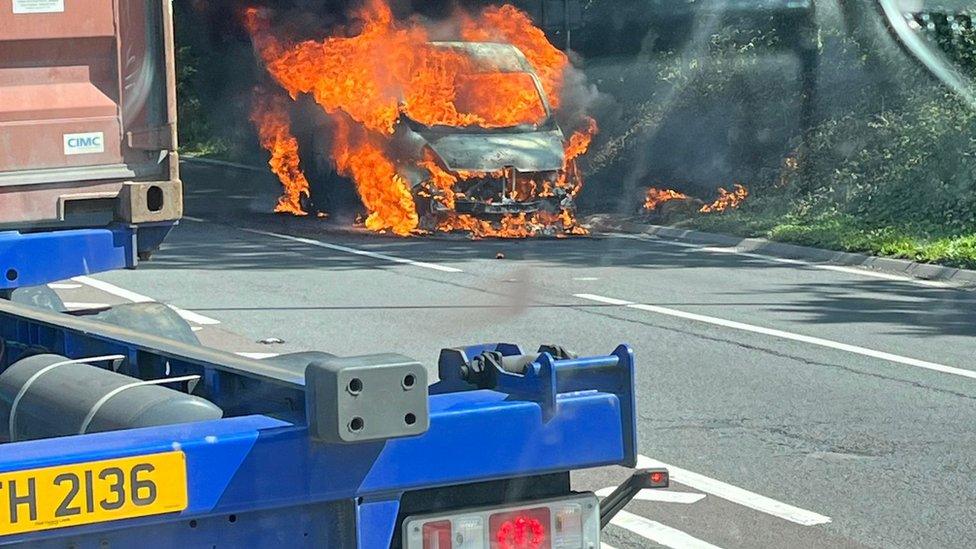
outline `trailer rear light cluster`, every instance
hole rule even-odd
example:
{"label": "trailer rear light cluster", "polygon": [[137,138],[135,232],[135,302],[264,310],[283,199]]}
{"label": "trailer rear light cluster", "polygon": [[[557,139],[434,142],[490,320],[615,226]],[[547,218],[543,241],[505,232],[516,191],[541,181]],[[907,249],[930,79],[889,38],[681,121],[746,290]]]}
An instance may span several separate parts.
{"label": "trailer rear light cluster", "polygon": [[436,515],[409,517],[403,523],[404,549],[592,549],[600,546],[600,523],[598,499],[592,494],[582,494],[559,499],[528,502],[516,505],[460,510]]}
{"label": "trailer rear light cluster", "polygon": [[647,472],[647,488],[667,488],[669,485],[669,475],[667,470],[652,470]]}

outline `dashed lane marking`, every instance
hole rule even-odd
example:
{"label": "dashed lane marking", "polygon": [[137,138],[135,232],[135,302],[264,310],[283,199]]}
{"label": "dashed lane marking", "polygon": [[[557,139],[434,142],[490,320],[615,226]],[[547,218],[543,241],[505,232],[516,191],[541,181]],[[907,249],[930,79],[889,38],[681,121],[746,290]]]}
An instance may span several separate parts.
{"label": "dashed lane marking", "polygon": [[[129,290],[119,287],[107,282],[86,276],[81,276],[71,279],[75,281],[135,303],[141,303],[156,302],[156,300]],[[185,320],[201,325],[213,325],[220,324],[220,321],[188,310],[183,309],[167,304],[171,308]]]}
{"label": "dashed lane marking", "polygon": [[54,290],[71,290],[81,288],[82,286],[81,284],[59,283],[51,283],[46,286]]}
{"label": "dashed lane marking", "polygon": [[858,346],[810,336],[699,314],[663,307],[639,303],[591,294],[574,294],[576,298],[612,305],[616,305],[624,307],[723,327],[748,332],[829,348],[868,357],[972,379],[976,379],[976,371],[964,369]]}
{"label": "dashed lane marking", "polygon": [[63,302],[63,304],[68,310],[75,311],[82,310],[99,309],[103,309],[111,307],[111,305],[106,303],[80,302]]}
{"label": "dashed lane marking", "polygon": [[[450,273],[460,273],[464,271],[457,268],[439,264],[408,259],[377,252],[368,251],[308,238],[248,228],[236,227],[242,231],[295,242],[342,252],[381,260]],[[199,218],[184,215],[182,219],[203,223],[209,222],[205,219]]]}
{"label": "dashed lane marking", "polygon": [[252,233],[300,243],[334,250],[356,255],[368,257],[385,261],[409,265],[449,273],[459,273],[464,271],[457,268],[438,264],[408,259],[381,253],[364,250],[320,241],[308,238],[276,233],[272,232],[246,228],[241,228],[240,230]]}
{"label": "dashed lane marking", "polygon": [[619,233],[609,233],[614,237],[661,244],[665,245],[690,249],[696,252],[730,254],[777,263],[807,267],[822,270],[826,270],[892,281],[912,283],[924,286],[942,288],[953,288],[953,284],[941,281],[921,279],[909,276],[875,271],[870,269],[820,263],[796,259],[785,258],[743,251],[735,247],[720,247],[673,241],[665,238]]}

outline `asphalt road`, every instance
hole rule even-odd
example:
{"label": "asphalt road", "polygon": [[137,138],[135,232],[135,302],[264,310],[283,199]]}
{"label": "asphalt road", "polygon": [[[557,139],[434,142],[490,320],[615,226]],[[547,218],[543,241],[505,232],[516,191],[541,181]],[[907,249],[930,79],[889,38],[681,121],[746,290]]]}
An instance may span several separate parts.
{"label": "asphalt road", "polygon": [[[784,262],[660,240],[611,235],[565,240],[477,241],[455,238],[401,239],[337,229],[343,222],[271,215],[277,184],[265,174],[189,163],[184,168],[188,219],[172,234],[161,252],[138,270],[103,274],[58,286],[65,300],[79,307],[149,297],[183,308],[205,343],[236,352],[262,354],[314,349],[348,355],[392,351],[410,355],[433,367],[439,348],[500,340],[532,347],[553,341],[586,354],[606,353],[624,341],[637,349],[640,454],[672,466],[675,487],[666,492],[646,495],[659,501],[635,501],[607,533],[605,543],[615,547],[962,547],[976,539],[976,451],[976,374],[974,293],[859,271]],[[602,489],[622,481],[626,471],[612,468],[576,473],[573,484],[582,489]],[[270,337],[285,343],[261,344]]]}

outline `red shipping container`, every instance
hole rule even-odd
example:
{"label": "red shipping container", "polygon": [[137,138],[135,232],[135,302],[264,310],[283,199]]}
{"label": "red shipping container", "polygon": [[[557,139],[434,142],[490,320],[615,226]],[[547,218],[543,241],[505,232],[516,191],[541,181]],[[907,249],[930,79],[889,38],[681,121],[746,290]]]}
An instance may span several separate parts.
{"label": "red shipping container", "polygon": [[181,214],[181,192],[176,151],[176,115],[172,17],[169,0],[0,0],[0,227],[91,226],[117,221],[135,223],[174,220]]}

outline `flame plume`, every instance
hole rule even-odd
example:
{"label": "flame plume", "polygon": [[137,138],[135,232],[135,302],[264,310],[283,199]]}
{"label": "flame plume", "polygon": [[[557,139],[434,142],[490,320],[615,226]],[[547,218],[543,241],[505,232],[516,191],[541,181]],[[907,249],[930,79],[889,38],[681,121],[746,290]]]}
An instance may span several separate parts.
{"label": "flame plume", "polygon": [[[536,76],[549,105],[554,110],[561,106],[565,72],[570,65],[567,55],[550,44],[542,30],[534,26],[528,16],[511,5],[487,8],[477,14],[457,13],[457,36],[465,42],[505,42],[519,49],[535,73],[477,71],[476,61],[461,51],[433,45],[428,30],[417,20],[396,21],[388,5],[381,0],[369,0],[354,14],[361,24],[359,32],[351,36],[334,36],[292,44],[273,33],[267,14],[257,7],[245,9],[244,20],[256,50],[272,78],[294,99],[308,93],[328,116],[331,142],[329,153],[338,174],[351,178],[367,212],[366,228],[403,235],[423,233],[413,191],[438,203],[440,216],[436,231],[468,230],[474,236],[522,237],[549,233],[555,228],[566,234],[586,234],[566,205],[559,212],[509,215],[494,223],[454,212],[457,181],[490,175],[448,171],[427,149],[412,167],[428,175],[420,188],[412,186],[404,175],[402,161],[390,150],[392,138],[403,116],[425,126],[504,128],[542,122],[547,115],[533,81]],[[299,168],[297,141],[289,130],[287,106],[281,100],[257,102],[252,119],[258,128],[262,145],[272,153],[272,167],[286,189],[277,209],[303,215],[301,199],[308,196],[308,182]],[[585,153],[598,128],[594,119],[580,115],[566,144],[563,169],[551,182],[513,178],[512,194],[520,199],[553,196],[553,184],[575,197],[583,183],[576,161]]]}
{"label": "flame plume", "polygon": [[[749,195],[748,189],[741,184],[734,184],[732,193],[722,187],[718,188],[719,196],[711,203],[702,205],[698,211],[702,213],[709,213],[720,212],[739,207]],[[652,187],[647,190],[643,207],[647,211],[654,211],[663,203],[674,200],[689,200],[689,195],[670,189],[660,189]]]}
{"label": "flame plume", "polygon": [[734,184],[732,193],[728,191],[724,188],[718,187],[719,196],[713,203],[704,205],[699,211],[703,213],[720,212],[737,208],[749,195],[747,188],[739,184]]}
{"label": "flame plume", "polygon": [[652,187],[647,190],[644,204],[643,206],[645,210],[655,210],[657,207],[665,202],[678,199],[686,199],[689,197],[683,193],[670,189],[660,189]]}
{"label": "flame plume", "polygon": [[291,133],[289,116],[286,102],[282,97],[268,94],[258,91],[255,95],[254,107],[251,114],[251,119],[258,129],[260,144],[272,154],[268,163],[273,173],[277,175],[282,183],[284,190],[274,210],[279,213],[289,213],[300,216],[307,215],[302,206],[302,200],[309,197],[309,183],[299,166],[298,141]]}

